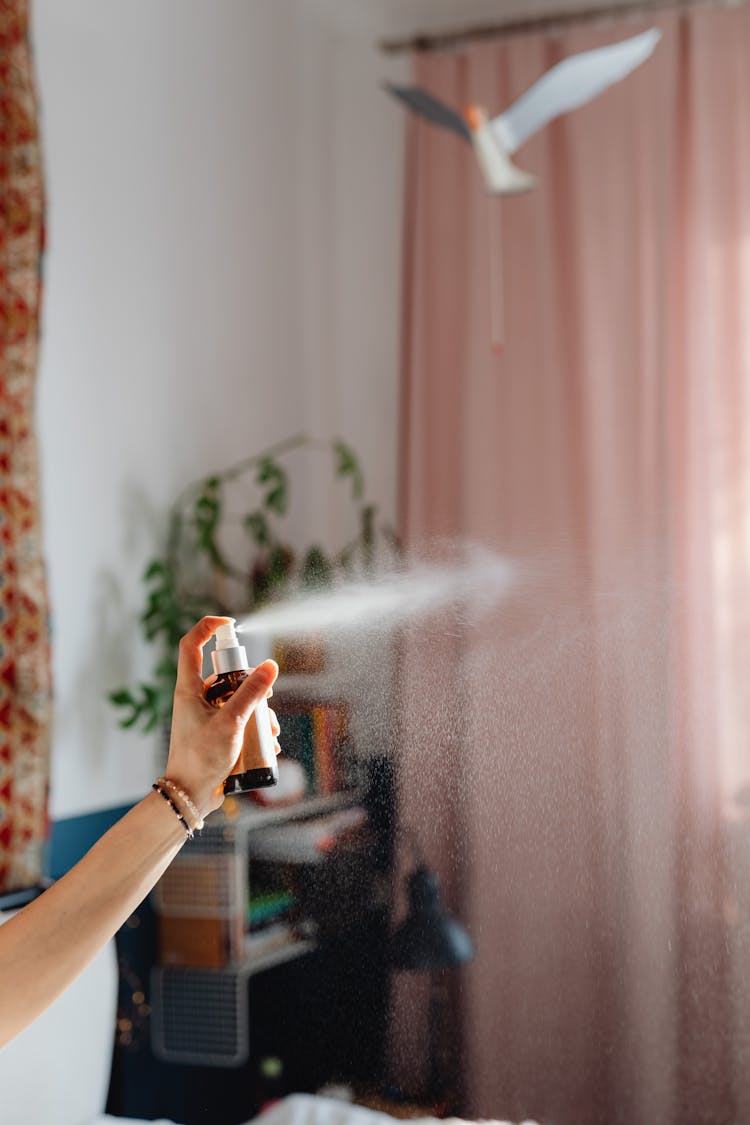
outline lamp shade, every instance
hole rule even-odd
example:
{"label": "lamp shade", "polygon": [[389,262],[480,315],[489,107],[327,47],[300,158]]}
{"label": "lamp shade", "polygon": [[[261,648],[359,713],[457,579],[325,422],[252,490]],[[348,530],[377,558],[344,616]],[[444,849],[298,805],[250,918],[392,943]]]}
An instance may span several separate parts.
{"label": "lamp shade", "polygon": [[407,916],[394,933],[390,945],[390,961],[395,968],[416,971],[438,970],[453,967],[471,960],[474,955],[473,944],[466,930],[447,913],[440,899],[437,876],[426,867],[419,867],[410,876],[408,882],[409,910]]}

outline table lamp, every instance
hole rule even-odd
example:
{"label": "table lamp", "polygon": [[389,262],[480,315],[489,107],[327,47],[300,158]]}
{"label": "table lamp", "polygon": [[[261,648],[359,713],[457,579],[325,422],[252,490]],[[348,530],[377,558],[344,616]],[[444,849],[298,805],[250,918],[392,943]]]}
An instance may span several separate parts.
{"label": "table lamp", "polygon": [[429,1045],[425,1094],[431,1104],[441,1102],[445,1096],[447,1083],[443,1065],[447,999],[445,971],[470,961],[474,955],[473,943],[464,927],[448,913],[440,899],[438,877],[421,862],[408,878],[409,909],[406,917],[393,933],[389,948],[389,960],[394,969],[431,973],[429,1009]]}

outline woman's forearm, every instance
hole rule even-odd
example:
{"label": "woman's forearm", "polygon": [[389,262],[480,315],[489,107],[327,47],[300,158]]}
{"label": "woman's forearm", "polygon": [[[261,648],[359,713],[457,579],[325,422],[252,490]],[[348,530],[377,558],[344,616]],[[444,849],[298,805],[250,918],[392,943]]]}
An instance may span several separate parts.
{"label": "woman's forearm", "polygon": [[[220,625],[230,623],[230,618],[204,617],[181,639],[166,776],[158,782],[163,795],[152,791],[109,830],[61,880],[0,927],[0,1048],[30,1023],[72,983],[153,887],[186,840],[186,830],[198,829],[205,817],[222,806],[224,798],[223,785],[241,754],[246,725],[258,704],[270,694],[279,669],[270,659],[257,667],[218,712],[206,703],[202,667],[202,650]],[[280,731],[271,711],[273,734]]]}
{"label": "woman's forearm", "polygon": [[0,928],[0,1048],[34,1019],[76,978],[147,895],[187,839],[185,830],[167,803],[153,791],[117,822],[65,876]]}

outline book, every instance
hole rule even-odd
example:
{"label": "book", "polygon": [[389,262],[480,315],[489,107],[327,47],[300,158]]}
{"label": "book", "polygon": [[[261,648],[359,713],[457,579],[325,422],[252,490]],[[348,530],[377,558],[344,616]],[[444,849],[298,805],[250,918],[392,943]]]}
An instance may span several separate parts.
{"label": "book", "polygon": [[264,926],[273,921],[277,921],[291,911],[297,901],[291,890],[279,889],[270,889],[251,895],[248,910],[248,922],[251,929],[256,929]]}
{"label": "book", "polygon": [[337,703],[310,703],[297,701],[292,705],[287,705],[278,713],[281,728],[280,741],[285,756],[299,762],[305,771],[311,791],[320,795],[330,795],[337,792],[346,785],[346,770],[344,762],[349,730],[349,711],[345,705]]}
{"label": "book", "polygon": [[338,789],[336,764],[335,735],[332,709],[327,706],[316,705],[312,711],[316,789],[320,795],[330,795]]}
{"label": "book", "polygon": [[310,790],[315,792],[317,783],[316,778],[315,747],[314,739],[313,718],[309,708],[302,705],[284,706],[279,713],[279,721],[281,729],[280,740],[283,752],[287,757],[298,761],[303,768],[307,777]]}

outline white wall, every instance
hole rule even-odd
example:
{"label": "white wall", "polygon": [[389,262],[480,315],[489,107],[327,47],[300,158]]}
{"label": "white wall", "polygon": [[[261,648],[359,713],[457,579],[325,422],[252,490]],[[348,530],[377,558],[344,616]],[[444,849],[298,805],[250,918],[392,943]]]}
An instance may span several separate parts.
{"label": "white wall", "polygon": [[[377,55],[369,38],[357,42],[366,70],[350,65],[347,40],[313,3],[279,0],[34,0],[33,25],[47,174],[49,235],[38,407],[46,549],[53,620],[56,709],[52,777],[52,815],[60,817],[129,801],[145,792],[155,772],[157,739],[119,730],[105,692],[150,672],[152,657],[138,634],[143,564],[161,547],[166,509],[185,483],[299,430],[348,437],[361,452],[371,491],[391,518],[394,513],[401,123],[377,90]],[[323,491],[311,489],[300,535],[335,528],[338,510]],[[375,136],[358,137],[358,119]]]}
{"label": "white wall", "polygon": [[150,669],[150,657],[139,644],[140,576],[145,562],[161,545],[166,507],[187,482],[302,427],[305,420],[300,390],[301,340],[294,326],[300,314],[298,185],[301,177],[296,83],[280,81],[296,48],[297,10],[289,0],[250,4],[240,0],[65,0],[36,0],[33,15],[49,200],[49,235],[38,412],[43,480],[44,525],[53,618],[56,707],[52,784],[54,817],[127,801],[143,793],[154,774],[154,739],[119,732],[104,692]]}

